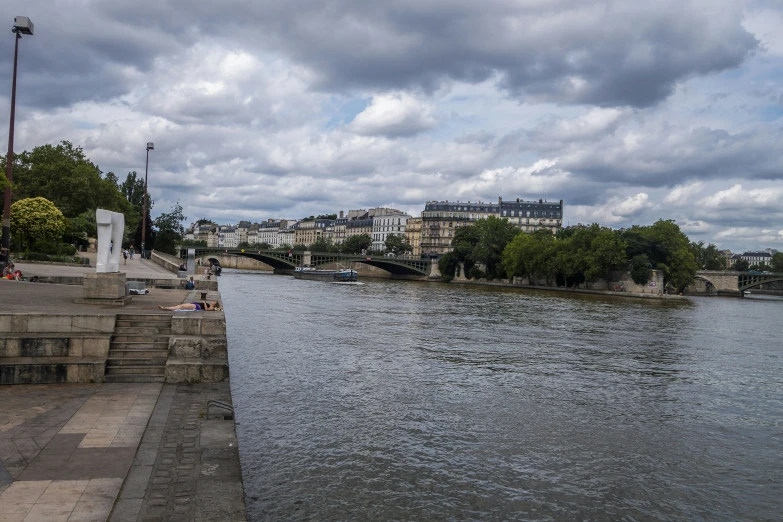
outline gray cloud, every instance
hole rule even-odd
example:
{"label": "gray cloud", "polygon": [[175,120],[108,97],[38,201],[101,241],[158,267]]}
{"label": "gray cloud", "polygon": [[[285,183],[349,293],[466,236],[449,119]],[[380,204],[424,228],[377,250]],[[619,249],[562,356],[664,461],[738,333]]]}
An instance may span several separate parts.
{"label": "gray cloud", "polygon": [[[587,3],[577,0],[520,4],[512,0],[415,2],[411,0],[390,0],[382,3],[359,0],[281,2],[270,0],[242,3],[141,0],[132,4],[117,2],[88,3],[85,7],[39,3],[35,6],[15,0],[12,7],[33,17],[39,33],[25,44],[25,72],[30,93],[24,102],[36,106],[63,106],[83,99],[105,99],[129,92],[136,72],[148,72],[156,59],[178,53],[198,39],[219,38],[250,50],[277,52],[310,69],[314,75],[312,87],[335,92],[349,88],[390,90],[416,88],[434,91],[446,81],[480,82],[495,76],[504,88],[518,98],[572,104],[649,106],[668,96],[678,81],[739,66],[759,44],[741,25],[741,11],[735,3],[698,0],[631,4],[603,0]],[[8,38],[0,44],[0,68],[9,64]]]}

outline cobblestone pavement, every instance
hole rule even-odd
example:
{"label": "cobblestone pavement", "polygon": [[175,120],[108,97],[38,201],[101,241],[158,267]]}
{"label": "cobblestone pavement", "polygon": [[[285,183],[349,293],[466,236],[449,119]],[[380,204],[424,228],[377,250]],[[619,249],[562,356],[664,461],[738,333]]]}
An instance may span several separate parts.
{"label": "cobblestone pavement", "polygon": [[206,417],[207,402],[212,398],[230,403],[230,392],[228,383],[214,384],[193,384],[165,385],[111,517],[111,522],[144,521],[246,521],[245,508],[237,444],[233,421],[222,419],[223,412],[216,410]]}
{"label": "cobblestone pavement", "polygon": [[104,521],[108,517],[134,456],[161,389],[161,384],[97,384],[25,385],[0,387],[0,520],[40,522],[55,521]]}

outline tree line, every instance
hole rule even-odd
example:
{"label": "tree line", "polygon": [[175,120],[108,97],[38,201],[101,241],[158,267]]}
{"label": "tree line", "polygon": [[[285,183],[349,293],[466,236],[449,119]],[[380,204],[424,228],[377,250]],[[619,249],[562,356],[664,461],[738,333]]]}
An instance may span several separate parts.
{"label": "tree line", "polygon": [[642,285],[647,283],[652,270],[660,270],[663,274],[665,287],[679,292],[694,280],[696,271],[723,261],[715,246],[692,243],[673,220],[661,220],[650,226],[636,225],[628,229],[614,230],[596,225],[562,229],[555,235],[545,230],[528,233],[522,232],[505,220],[493,216],[456,231],[452,242],[453,250],[439,259],[439,268],[445,280],[452,280],[461,264],[466,277],[498,279],[526,276],[533,285],[536,280],[543,280],[548,285],[572,287],[607,279],[612,270],[629,271],[635,283]]}
{"label": "tree line", "polygon": [[[124,246],[134,245],[140,248],[144,194],[144,179],[134,171],[128,173],[122,182],[114,172],[105,173],[86,156],[81,148],[67,141],[55,145],[46,144],[15,155],[12,194],[12,250],[30,252],[50,248],[50,242],[87,246],[86,237],[96,237],[95,211],[99,208],[121,213],[125,216]],[[153,221],[150,214],[155,202],[147,196],[147,225],[145,233],[146,247],[173,253],[184,232],[182,225],[186,218],[182,214],[182,207],[177,203],[169,213],[163,213]],[[0,188],[7,186],[4,157],[0,162]],[[51,207],[41,202],[41,198],[51,203]],[[40,216],[36,221],[32,216]]]}

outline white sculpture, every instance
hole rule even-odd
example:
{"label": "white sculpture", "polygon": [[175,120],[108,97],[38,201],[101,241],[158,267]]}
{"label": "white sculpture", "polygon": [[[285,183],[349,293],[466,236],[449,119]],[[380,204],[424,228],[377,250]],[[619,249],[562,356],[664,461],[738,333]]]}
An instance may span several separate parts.
{"label": "white sculpture", "polygon": [[99,209],[96,212],[96,218],[98,241],[96,268],[96,273],[112,273],[119,272],[120,258],[122,247],[122,241],[124,233],[124,214],[113,212],[107,210]]}

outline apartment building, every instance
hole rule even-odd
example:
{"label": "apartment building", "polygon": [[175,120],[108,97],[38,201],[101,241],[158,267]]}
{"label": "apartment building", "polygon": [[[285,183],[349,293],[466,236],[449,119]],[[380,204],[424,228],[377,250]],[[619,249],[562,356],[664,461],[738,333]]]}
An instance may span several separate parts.
{"label": "apartment building", "polygon": [[421,243],[422,221],[422,217],[414,218],[412,217],[407,220],[405,234],[407,241],[412,248],[410,255],[414,257],[421,257]]}
{"label": "apartment building", "polygon": [[375,214],[372,218],[373,223],[371,235],[372,239],[372,249],[375,251],[384,251],[386,238],[391,234],[404,235],[407,221],[411,216],[395,209],[382,209],[383,211]]}
{"label": "apartment building", "polygon": [[334,220],[326,219],[314,219],[310,220],[303,220],[297,223],[295,227],[295,244],[300,245],[311,245],[317,241],[320,238],[324,237],[327,227],[334,226]]}
{"label": "apartment building", "polygon": [[422,213],[421,238],[420,247],[422,255],[442,255],[452,250],[451,243],[456,229],[466,226],[471,226],[475,221],[493,216],[508,220],[523,231],[528,232],[544,229],[554,234],[562,228],[563,212],[563,199],[556,203],[543,200],[533,201],[525,201],[520,198],[508,202],[499,198],[497,203],[469,202],[430,201],[425,204],[425,209]]}

